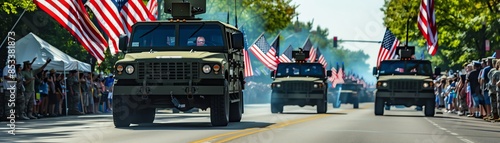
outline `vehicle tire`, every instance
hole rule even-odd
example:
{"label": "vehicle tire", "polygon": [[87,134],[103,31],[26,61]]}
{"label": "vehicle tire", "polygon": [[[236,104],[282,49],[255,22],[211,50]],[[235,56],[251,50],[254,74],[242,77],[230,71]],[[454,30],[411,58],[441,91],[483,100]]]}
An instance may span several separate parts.
{"label": "vehicle tire", "polygon": [[132,117],[131,123],[135,124],[144,123],[153,123],[154,119],[155,119],[156,109],[157,108],[145,108],[147,109],[142,109],[135,112],[133,118]]}
{"label": "vehicle tire", "polygon": [[327,103],[326,99],[318,99],[317,102],[317,113],[326,113],[327,111]]}
{"label": "vehicle tire", "polygon": [[115,127],[119,128],[122,127],[129,127],[131,122],[131,118],[133,117],[133,113],[128,104],[130,101],[129,96],[121,95],[114,95],[113,98],[113,120]]}
{"label": "vehicle tire", "polygon": [[271,113],[283,113],[283,105],[279,99],[275,98],[271,98]]}
{"label": "vehicle tire", "polygon": [[374,111],[375,115],[383,115],[384,113],[384,107],[385,103],[384,105],[384,100],[380,98],[375,98],[375,104]]}
{"label": "vehicle tire", "polygon": [[227,81],[225,81],[223,95],[213,96],[211,97],[210,116],[212,126],[227,126],[229,121],[229,109],[230,105],[229,100]]}
{"label": "vehicle tire", "polygon": [[353,100],[353,109],[358,109],[359,107],[359,95],[358,97],[354,97]]}
{"label": "vehicle tire", "polygon": [[231,103],[230,104],[229,121],[232,122],[240,122],[242,117],[242,99],[241,101],[242,97],[241,94],[242,94],[240,90],[238,97],[239,95],[240,100],[239,102]]}
{"label": "vehicle tire", "polygon": [[435,113],[435,101],[433,100],[427,100],[425,105],[425,109],[424,113],[426,117],[434,117]]}

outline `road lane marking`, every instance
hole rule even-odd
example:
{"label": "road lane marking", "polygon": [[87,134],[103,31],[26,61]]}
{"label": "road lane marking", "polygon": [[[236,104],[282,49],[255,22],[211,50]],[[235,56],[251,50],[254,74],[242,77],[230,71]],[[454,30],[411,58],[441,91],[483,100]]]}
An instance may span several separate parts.
{"label": "road lane marking", "polygon": [[[254,134],[275,129],[281,128],[292,125],[301,123],[318,119],[330,116],[329,114],[317,114],[319,115],[314,115],[309,117],[292,120],[283,122],[276,123],[272,125],[262,128],[250,128],[243,130],[231,132],[226,133],[213,136],[199,140],[192,142],[193,143],[209,143],[213,142],[218,143],[223,143],[243,137]],[[350,108],[352,109],[347,109],[343,112],[341,113],[347,113],[357,110]],[[370,105],[366,105],[358,109],[367,109],[368,107],[372,107],[371,104]],[[229,136],[228,137],[220,139],[221,140],[216,140],[216,139],[227,136]]]}
{"label": "road lane marking", "polygon": [[438,128],[449,133],[450,134],[457,137],[457,138],[466,143],[474,143],[473,141],[463,138],[465,137],[459,136],[457,135],[459,134],[450,131],[445,128],[444,128],[440,126],[436,123],[432,121],[426,117],[424,119],[426,120],[433,125]]}
{"label": "road lane marking", "polygon": [[253,134],[261,132],[268,131],[275,129],[281,128],[287,126],[301,123],[326,117],[331,115],[323,114],[319,114],[321,115],[315,115],[310,117],[304,118],[297,120],[275,124],[267,127],[258,129],[259,130],[254,130],[246,132],[240,133],[242,134],[237,134],[233,136],[228,137],[217,141],[214,143],[223,143],[239,138],[247,136]]}

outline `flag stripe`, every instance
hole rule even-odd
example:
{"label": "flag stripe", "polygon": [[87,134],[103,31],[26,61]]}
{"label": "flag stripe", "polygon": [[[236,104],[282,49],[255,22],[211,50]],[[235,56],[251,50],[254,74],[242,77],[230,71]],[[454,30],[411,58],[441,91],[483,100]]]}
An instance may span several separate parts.
{"label": "flag stripe", "polygon": [[245,66],[244,77],[254,76],[251,64],[250,56],[249,58],[248,52],[245,48],[243,51],[244,57],[244,64]]}
{"label": "flag stripe", "polygon": [[53,18],[74,36],[85,49],[100,62],[104,60],[104,49],[108,44],[104,38],[99,31],[98,31],[90,20],[86,11],[81,1],[71,0],[62,0],[58,1],[46,0],[36,0],[35,3],[37,6],[47,13]]}
{"label": "flag stripe", "polygon": [[433,56],[434,56],[437,51],[438,47],[438,36],[436,22],[435,17],[434,0],[421,0],[419,16],[418,17],[418,27],[422,34],[425,39],[426,39],[428,47],[428,53]]}
{"label": "flag stripe", "polygon": [[158,1],[156,0],[149,0],[147,4],[147,7],[151,14],[156,18],[158,18],[158,8],[157,10],[158,6]]}
{"label": "flag stripe", "polygon": [[109,42],[109,47],[112,55],[113,55],[119,52],[118,41],[120,35],[125,33],[124,32],[122,22],[123,21],[119,15],[117,7],[110,1],[94,0],[90,0],[87,4],[94,14],[98,20],[99,25],[103,28],[103,30],[108,36]]}

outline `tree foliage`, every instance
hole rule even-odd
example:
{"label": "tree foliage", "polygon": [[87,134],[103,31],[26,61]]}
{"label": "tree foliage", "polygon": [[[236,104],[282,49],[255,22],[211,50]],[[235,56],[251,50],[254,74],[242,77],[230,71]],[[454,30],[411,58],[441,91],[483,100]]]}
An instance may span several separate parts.
{"label": "tree foliage", "polygon": [[4,12],[8,14],[16,14],[20,11],[22,12],[24,8],[27,11],[33,11],[36,9],[36,5],[33,2],[33,0],[3,0],[3,2],[0,2],[0,12]]}
{"label": "tree foliage", "polygon": [[[435,11],[436,22],[438,29],[438,38],[439,48],[436,56],[432,57],[431,61],[438,66],[447,68],[450,67],[457,68],[465,62],[492,54],[494,49],[500,49],[500,0],[435,0]],[[408,36],[410,41],[417,41],[419,47],[426,47],[426,42],[417,26],[417,17],[419,13],[420,0],[386,0],[385,4],[381,10],[385,13],[384,23],[401,41],[406,41],[406,34],[407,22],[409,19]],[[492,51],[484,53],[485,39],[489,39],[491,42],[490,46]]]}

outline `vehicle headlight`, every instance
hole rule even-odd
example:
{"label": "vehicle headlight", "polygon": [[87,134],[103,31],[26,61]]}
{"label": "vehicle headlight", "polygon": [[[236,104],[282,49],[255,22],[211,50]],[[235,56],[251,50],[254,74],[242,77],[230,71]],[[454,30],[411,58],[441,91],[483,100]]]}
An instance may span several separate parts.
{"label": "vehicle headlight", "polygon": [[387,82],[383,82],[382,85],[383,87],[387,87],[388,86]]}
{"label": "vehicle headlight", "polygon": [[125,69],[127,74],[132,74],[134,71],[134,67],[131,65],[127,65]]}
{"label": "vehicle headlight", "polygon": [[423,87],[425,88],[429,87],[429,84],[427,83],[423,83]]}
{"label": "vehicle headlight", "polygon": [[122,65],[118,65],[117,64],[116,69],[118,72],[122,72],[123,70],[123,66]]}
{"label": "vehicle headlight", "polygon": [[315,85],[312,87],[317,88],[319,87],[318,84],[313,84]]}
{"label": "vehicle headlight", "polygon": [[276,84],[276,87],[280,88],[282,86],[280,84]]}
{"label": "vehicle headlight", "polygon": [[202,71],[206,74],[210,73],[211,69],[212,68],[208,65],[205,65],[202,67]]}

